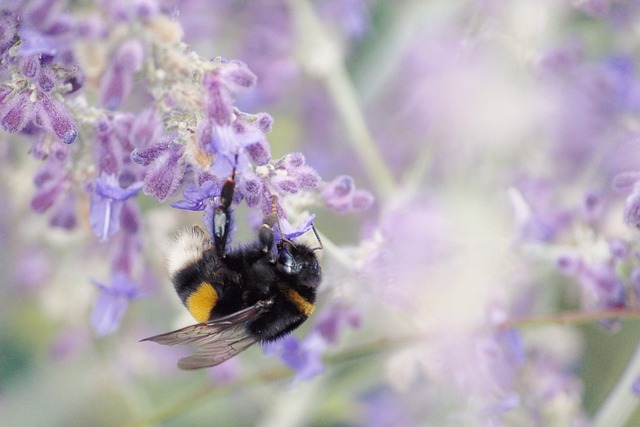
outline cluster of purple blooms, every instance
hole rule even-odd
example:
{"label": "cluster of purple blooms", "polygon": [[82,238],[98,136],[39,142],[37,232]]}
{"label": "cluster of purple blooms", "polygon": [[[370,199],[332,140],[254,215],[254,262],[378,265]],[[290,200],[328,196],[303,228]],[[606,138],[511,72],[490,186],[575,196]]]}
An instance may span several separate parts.
{"label": "cluster of purple blooms", "polygon": [[[299,23],[315,13],[318,21],[305,21],[315,43],[323,36],[316,25],[331,23],[338,37],[321,40],[330,45],[340,39],[345,55],[370,29],[369,10],[392,14],[376,1],[260,2],[239,6],[232,0],[177,2],[149,0],[103,1],[81,13],[66,9],[56,0],[23,1],[0,10],[0,122],[5,136],[19,133],[38,168],[33,177],[32,211],[45,215],[50,227],[68,232],[92,231],[89,245],[110,261],[106,277],[77,278],[96,287],[90,318],[97,336],[120,333],[130,302],[158,296],[148,272],[159,269],[150,238],[150,205],[181,216],[196,210],[209,230],[223,183],[235,169],[237,185],[232,205],[249,207],[246,228],[257,227],[272,208],[275,195],[283,236],[294,239],[309,231],[319,209],[336,214],[367,213],[357,244],[321,229],[324,245],[322,300],[302,340],[293,335],[262,347],[265,354],[277,355],[294,370],[298,384],[326,372],[323,355],[350,349],[342,337],[352,329],[391,352],[380,378],[366,382],[355,395],[362,425],[419,425],[423,419],[435,425],[607,425],[609,409],[583,408],[585,390],[578,371],[582,357],[578,333],[569,327],[529,331],[525,325],[540,318],[563,320],[563,313],[589,319],[611,333],[623,327],[618,315],[640,313],[640,266],[636,239],[640,223],[640,156],[637,121],[640,110],[640,81],[634,56],[622,51],[596,59],[579,37],[551,46],[536,46],[523,65],[526,76],[511,88],[500,58],[508,49],[499,42],[509,11],[493,1],[472,2],[471,12],[456,10],[444,21],[475,22],[469,15],[485,16],[488,27],[468,25],[477,35],[448,29],[426,30],[398,56],[404,65],[388,75],[390,91],[381,88],[367,116],[388,176],[397,181],[395,186],[376,185],[376,174],[361,177],[378,190],[378,198],[355,185],[362,178],[341,174],[354,168],[335,123],[337,114],[354,114],[352,106],[329,107],[328,90],[313,88],[300,97],[301,132],[308,133],[307,149],[272,158],[272,115],[241,111],[268,106],[275,110],[318,62],[317,76],[328,79],[337,59],[319,49],[301,66]],[[562,13],[598,28],[630,28],[640,12],[636,4],[604,0],[578,1]],[[233,33],[242,60],[204,59],[184,44],[222,33],[223,19],[199,21],[212,15],[238,14],[246,29]],[[508,118],[496,123],[486,96],[517,93],[528,84],[537,92],[523,126],[508,108],[500,110]],[[237,375],[236,359],[214,369],[219,374],[228,369]],[[23,266],[25,284],[43,279]],[[361,117],[342,117],[345,124],[365,122]],[[496,126],[510,131],[490,129],[488,138],[476,130]],[[512,161],[494,177],[487,173]],[[628,371],[640,376],[640,362]],[[538,145],[510,141],[515,136]],[[609,44],[621,45],[614,34]],[[353,134],[370,139],[358,129]]]}
{"label": "cluster of purple blooms", "polygon": [[[305,192],[314,195],[311,203],[343,213],[366,210],[373,204],[372,194],[356,188],[352,177],[342,176],[325,183],[300,153],[291,153],[273,161],[266,135],[271,131],[273,119],[266,113],[250,114],[241,111],[234,106],[237,95],[256,86],[256,77],[243,62],[216,58],[208,61],[189,53],[185,47],[172,53],[182,31],[153,1],[134,1],[130,6],[105,4],[106,23],[95,16],[74,16],[49,7],[46,1],[0,11],[0,50],[4,83],[0,88],[0,120],[5,132],[27,134],[32,141],[31,153],[41,164],[33,181],[36,189],[30,204],[34,211],[49,215],[50,226],[71,230],[87,222],[98,240],[108,246],[111,259],[111,279],[106,281],[92,280],[99,292],[91,318],[98,335],[109,335],[117,329],[130,301],[145,294],[135,266],[145,262],[139,192],[164,202],[182,188],[183,198],[170,204],[174,209],[204,211],[203,222],[210,228],[217,197],[224,181],[235,170],[237,185],[233,204],[245,203],[261,215],[270,214],[274,195],[284,236],[294,238],[308,232],[315,215],[295,218],[297,227],[289,222],[289,215],[280,202],[289,196]],[[102,70],[89,69],[97,58],[79,58],[70,41],[79,36],[89,44],[106,46]],[[147,102],[134,112],[122,111],[135,90],[141,90],[141,71],[149,72],[145,87]],[[147,26],[113,42],[114,27],[131,25],[138,21]],[[164,69],[157,57],[170,54],[183,57],[182,69]],[[77,218],[87,195],[89,201],[88,218]],[[97,96],[97,106],[88,106],[85,96]],[[167,40],[153,38],[154,32],[166,31]],[[284,357],[300,357],[291,349]],[[197,77],[187,76],[188,72],[199,73]]]}

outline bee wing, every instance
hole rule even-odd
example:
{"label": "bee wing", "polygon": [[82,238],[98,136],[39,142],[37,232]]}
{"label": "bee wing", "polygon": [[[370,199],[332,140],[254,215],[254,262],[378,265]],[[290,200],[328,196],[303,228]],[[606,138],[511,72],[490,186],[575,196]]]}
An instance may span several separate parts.
{"label": "bee wing", "polygon": [[272,300],[259,301],[254,305],[227,316],[206,322],[190,326],[171,332],[147,338],[141,341],[152,341],[164,345],[188,344],[192,346],[195,350],[194,354],[180,359],[178,363],[179,368],[189,370],[215,366],[229,359],[255,343],[257,339],[249,334],[245,326],[248,321],[252,320],[265,311],[272,304]]}

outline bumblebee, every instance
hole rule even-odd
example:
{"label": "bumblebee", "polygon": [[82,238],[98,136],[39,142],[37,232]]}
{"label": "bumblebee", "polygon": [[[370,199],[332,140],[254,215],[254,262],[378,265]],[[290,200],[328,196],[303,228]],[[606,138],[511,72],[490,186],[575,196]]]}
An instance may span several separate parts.
{"label": "bumblebee", "polygon": [[189,370],[215,366],[238,354],[255,343],[274,341],[291,332],[303,323],[314,311],[317,289],[321,281],[321,269],[314,251],[323,247],[314,248],[282,238],[277,243],[273,227],[279,224],[274,202],[273,212],[266,216],[257,234],[257,239],[248,245],[226,250],[231,218],[230,207],[235,187],[235,173],[224,183],[213,220],[213,235],[211,239],[198,225],[185,230],[179,234],[169,255],[168,270],[175,289],[183,304],[198,323],[178,330],[144,339],[165,345],[188,344],[194,348],[195,353],[179,360],[178,368]]}

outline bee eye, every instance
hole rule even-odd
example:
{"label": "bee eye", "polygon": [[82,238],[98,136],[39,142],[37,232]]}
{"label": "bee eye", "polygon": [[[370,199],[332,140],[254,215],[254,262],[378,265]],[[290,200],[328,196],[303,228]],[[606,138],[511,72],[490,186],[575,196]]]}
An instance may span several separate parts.
{"label": "bee eye", "polygon": [[279,270],[288,275],[298,274],[302,268],[301,264],[297,263],[291,253],[284,247],[280,252],[278,258],[278,266]]}

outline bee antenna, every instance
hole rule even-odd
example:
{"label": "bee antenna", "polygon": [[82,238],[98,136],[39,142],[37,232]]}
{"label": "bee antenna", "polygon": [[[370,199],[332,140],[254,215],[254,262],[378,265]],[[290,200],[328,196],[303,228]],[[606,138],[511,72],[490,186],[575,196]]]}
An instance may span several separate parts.
{"label": "bee antenna", "polygon": [[311,223],[311,228],[319,244],[319,246],[311,249],[313,250],[311,251],[321,250],[323,249],[323,245],[320,237],[313,223]]}

